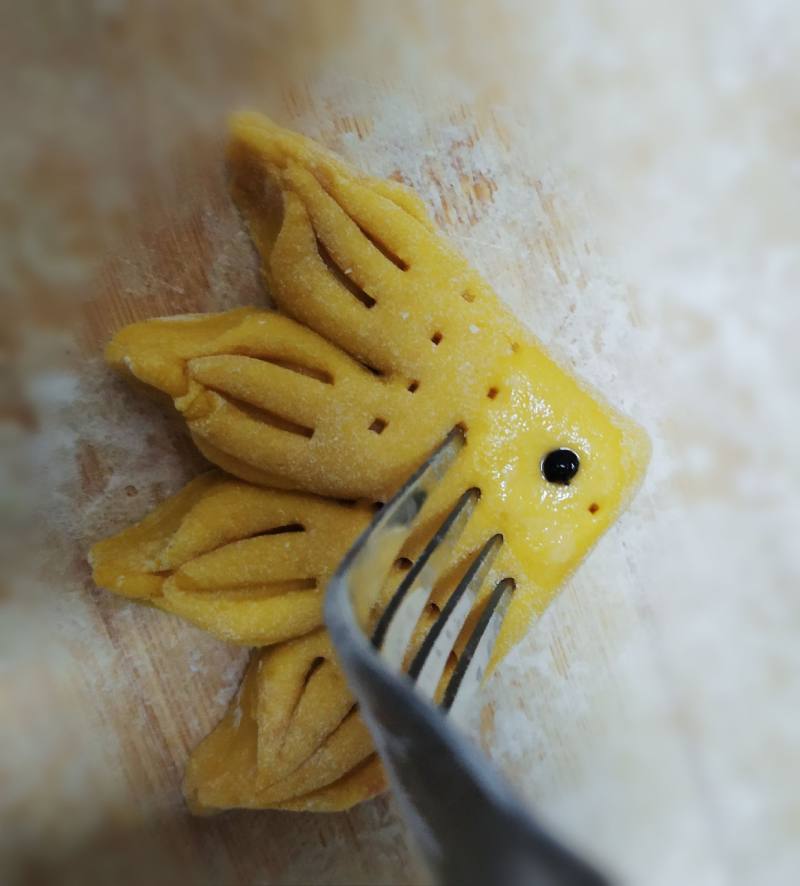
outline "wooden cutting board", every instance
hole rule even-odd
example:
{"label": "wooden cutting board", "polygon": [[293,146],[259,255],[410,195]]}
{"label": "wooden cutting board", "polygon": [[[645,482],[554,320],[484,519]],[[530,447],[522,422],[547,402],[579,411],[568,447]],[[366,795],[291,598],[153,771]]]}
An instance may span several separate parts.
{"label": "wooden cutting board", "polygon": [[[217,722],[236,686],[246,654],[161,613],[127,603],[93,587],[84,555],[91,542],[141,517],[204,466],[174,419],[106,371],[102,345],[124,323],[152,316],[264,303],[255,255],[226,191],[223,158],[226,116],[234,107],[253,107],[320,140],[366,171],[403,180],[422,193],[438,223],[555,354],[650,427],[657,447],[649,482],[641,496],[489,684],[475,728],[477,738],[558,831],[631,882],[663,883],[788,882],[798,860],[798,794],[785,783],[796,726],[798,655],[797,561],[780,534],[799,515],[774,473],[794,470],[787,453],[745,430],[770,426],[792,440],[792,386],[780,364],[798,367],[789,335],[799,277],[796,212],[772,169],[788,165],[791,141],[750,142],[736,154],[743,112],[778,134],[795,51],[779,57],[767,75],[747,65],[725,90],[703,76],[744,52],[750,59],[775,36],[762,21],[718,37],[712,63],[681,23],[689,0],[664,17],[658,42],[639,49],[648,14],[612,4],[603,15],[541,3],[475,4],[464,18],[457,3],[407,3],[392,9],[361,3],[25,4],[9,23],[2,61],[4,119],[14,121],[0,148],[9,197],[0,209],[8,235],[1,268],[14,318],[2,335],[16,375],[1,408],[10,443],[7,490],[20,515],[7,560],[13,566],[0,624],[0,705],[10,729],[0,745],[3,874],[29,882],[417,883],[406,834],[389,798],[337,816],[237,812],[207,820],[192,819],[183,808],[179,782],[188,752]],[[771,296],[775,314],[753,307],[754,287]],[[749,329],[771,345],[754,347]]]}

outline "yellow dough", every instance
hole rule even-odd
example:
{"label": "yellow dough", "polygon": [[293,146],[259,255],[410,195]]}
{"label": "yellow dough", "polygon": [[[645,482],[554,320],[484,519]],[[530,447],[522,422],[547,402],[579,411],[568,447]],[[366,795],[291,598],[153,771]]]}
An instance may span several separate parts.
{"label": "yellow dough", "polygon": [[364,764],[376,759],[371,737],[356,711],[341,671],[332,660],[332,644],[322,628],[305,637],[265,650],[252,658],[239,692],[220,725],[197,747],[188,765],[184,787],[188,802],[196,813],[231,808],[315,808],[319,811],[335,811],[361,801],[385,789],[381,768]]}
{"label": "yellow dough", "polygon": [[[274,806],[297,809],[338,809],[369,796],[383,784],[380,769],[320,629],[320,596],[328,575],[369,517],[369,507],[340,501],[384,502],[456,424],[465,429],[467,445],[427,508],[427,520],[403,554],[413,560],[423,539],[467,488],[478,487],[482,495],[456,553],[454,568],[436,591],[441,598],[485,541],[499,531],[505,539],[486,588],[507,575],[517,580],[513,604],[498,645],[497,658],[510,648],[628,501],[643,475],[650,449],[644,432],[551,360],[534,337],[511,316],[484,280],[433,229],[418,198],[399,185],[358,176],[316,144],[250,113],[234,118],[229,156],[233,192],[261,256],[266,283],[280,313],[253,308],[145,321],[122,329],[107,347],[107,359],[118,370],[168,396],[182,415],[197,445],[211,462],[247,483],[213,477],[197,481],[139,525],[94,548],[97,583],[179,613],[230,641],[255,645],[290,641],[256,654],[238,698],[218,728],[195,752],[187,776],[187,795],[196,809]],[[559,448],[574,451],[581,465],[568,484],[546,479],[543,460]],[[278,520],[305,526],[305,533],[264,535]]]}
{"label": "yellow dough", "polygon": [[[335,660],[331,641],[323,628],[301,638],[262,650],[252,658],[237,695],[220,725],[197,747],[188,765],[184,786],[186,797],[193,811],[203,813],[232,808],[278,808],[312,811],[338,811],[374,796],[386,789],[386,782],[369,733],[358,714],[353,697]],[[414,654],[438,614],[439,606],[431,605],[423,615],[411,645],[409,656]],[[452,659],[445,670],[439,690],[445,686],[454,669]],[[394,568],[389,587],[399,579],[398,569]]]}
{"label": "yellow dough", "polygon": [[90,555],[95,583],[110,590],[175,613],[226,640],[245,645],[267,645],[300,636],[322,625],[323,590],[331,573],[372,516],[371,507],[348,505],[306,494],[259,488],[214,471],[197,478],[139,523],[94,546]]}

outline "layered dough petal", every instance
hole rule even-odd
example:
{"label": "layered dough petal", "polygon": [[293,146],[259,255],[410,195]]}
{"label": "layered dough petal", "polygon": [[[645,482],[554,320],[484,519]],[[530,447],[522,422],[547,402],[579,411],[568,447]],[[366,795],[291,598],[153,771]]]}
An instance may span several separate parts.
{"label": "layered dough petal", "polygon": [[[183,790],[193,811],[205,813],[231,808],[281,808],[299,811],[339,811],[378,794],[387,787],[369,732],[360,717],[354,699],[335,660],[331,640],[323,628],[303,637],[254,653],[237,694],[221,723],[194,751],[188,766]],[[412,642],[409,656],[414,654],[439,613],[434,606],[424,613]],[[440,691],[454,670],[450,661],[442,678]]]}
{"label": "layered dough petal", "polygon": [[374,796],[385,788],[384,776],[377,761],[369,733],[358,715],[353,699],[333,658],[330,640],[323,629],[307,636],[254,654],[238,694],[221,723],[196,749],[187,768],[184,789],[191,807],[200,813],[230,808],[284,808],[335,811]]}
{"label": "layered dough petal", "polygon": [[94,546],[90,556],[97,585],[175,613],[226,640],[251,647],[276,643],[308,633],[321,625],[323,593],[327,580],[359,533],[365,528],[373,512],[369,506],[332,501],[311,495],[254,486],[213,471],[196,479],[139,523]]}

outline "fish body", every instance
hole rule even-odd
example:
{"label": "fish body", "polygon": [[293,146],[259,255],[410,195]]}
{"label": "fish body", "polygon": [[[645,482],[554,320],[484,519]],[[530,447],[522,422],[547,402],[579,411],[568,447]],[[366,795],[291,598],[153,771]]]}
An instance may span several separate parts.
{"label": "fish body", "polygon": [[224,313],[153,319],[121,329],[105,351],[109,364],[171,399],[201,452],[229,476],[215,475],[195,482],[138,526],[94,547],[95,580],[121,593],[178,613],[227,640],[267,648],[255,654],[237,699],[217,730],[197,749],[188,769],[187,793],[196,809],[277,806],[283,808],[344,808],[384,783],[366,733],[331,655],[322,621],[321,596],[328,576],[369,519],[374,504],[386,501],[457,424],[466,432],[466,447],[426,507],[425,524],[402,553],[405,564],[418,556],[422,543],[466,488],[478,487],[481,497],[454,554],[454,563],[433,594],[441,604],[458,576],[487,539],[500,532],[505,540],[486,587],[509,575],[517,584],[496,652],[498,658],[510,649],[625,506],[641,481],[650,454],[646,433],[550,358],[535,336],[512,316],[491,288],[433,228],[418,197],[396,183],[361,177],[315,143],[251,113],[234,117],[229,155],[232,190],[261,257],[263,275],[276,309],[244,308]]}

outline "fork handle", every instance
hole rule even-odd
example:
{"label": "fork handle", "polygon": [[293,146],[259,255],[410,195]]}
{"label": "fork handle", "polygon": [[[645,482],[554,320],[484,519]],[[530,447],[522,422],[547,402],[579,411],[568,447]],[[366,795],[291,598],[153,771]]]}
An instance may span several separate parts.
{"label": "fork handle", "polygon": [[608,886],[608,880],[546,833],[525,809],[505,780],[482,760],[476,748],[448,724],[440,712],[419,699],[407,678],[360,664],[358,654],[344,656],[343,665],[359,690],[360,707],[386,765],[403,814],[437,883],[452,886]]}

